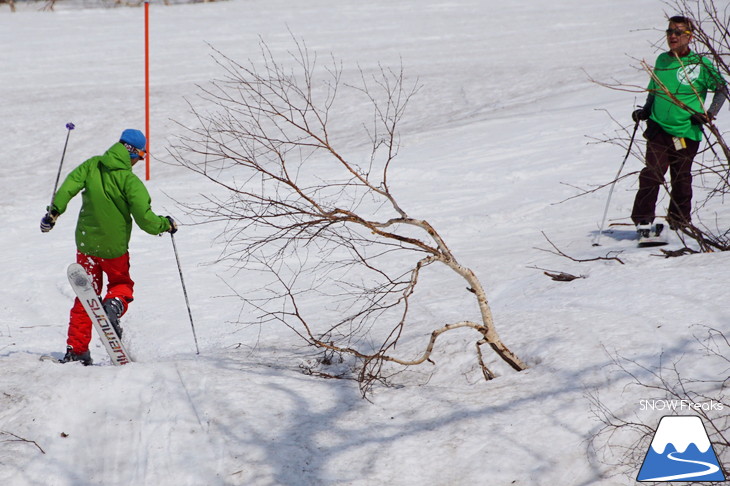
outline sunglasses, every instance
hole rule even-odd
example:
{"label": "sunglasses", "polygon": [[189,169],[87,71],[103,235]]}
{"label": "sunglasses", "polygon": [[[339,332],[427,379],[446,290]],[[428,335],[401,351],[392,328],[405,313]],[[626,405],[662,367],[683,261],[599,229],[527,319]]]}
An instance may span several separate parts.
{"label": "sunglasses", "polygon": [[666,31],[666,35],[669,36],[673,35],[678,36],[685,34],[689,35],[691,32],[687,30],[675,29],[667,29]]}
{"label": "sunglasses", "polygon": [[144,159],[146,155],[146,151],[142,149],[138,149],[134,148],[134,152],[130,153],[130,155],[139,159]]}

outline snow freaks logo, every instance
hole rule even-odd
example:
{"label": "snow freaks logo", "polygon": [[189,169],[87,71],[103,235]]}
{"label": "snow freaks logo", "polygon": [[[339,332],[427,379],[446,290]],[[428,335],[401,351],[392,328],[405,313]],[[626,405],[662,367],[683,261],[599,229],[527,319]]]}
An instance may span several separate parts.
{"label": "snow freaks logo", "polygon": [[660,421],[637,478],[638,482],[655,482],[694,481],[706,482],[726,481],[702,421],[699,416],[665,416]]}

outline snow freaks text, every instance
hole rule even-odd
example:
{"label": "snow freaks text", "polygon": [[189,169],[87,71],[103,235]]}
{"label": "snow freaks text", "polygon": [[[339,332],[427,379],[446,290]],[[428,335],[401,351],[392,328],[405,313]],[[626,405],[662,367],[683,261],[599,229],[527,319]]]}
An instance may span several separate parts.
{"label": "snow freaks text", "polygon": [[646,411],[648,410],[685,412],[690,411],[720,411],[724,409],[724,407],[722,403],[711,400],[708,402],[696,403],[689,400],[685,400],[675,399],[671,400],[665,399],[655,399],[649,400],[643,399],[639,401],[640,411]]}

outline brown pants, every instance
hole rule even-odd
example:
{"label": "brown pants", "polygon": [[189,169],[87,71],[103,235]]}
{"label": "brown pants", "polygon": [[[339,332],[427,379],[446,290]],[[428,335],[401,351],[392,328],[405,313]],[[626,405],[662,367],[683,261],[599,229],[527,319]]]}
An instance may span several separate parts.
{"label": "brown pants", "polygon": [[668,220],[670,224],[675,225],[687,224],[691,221],[692,199],[692,181],[691,168],[693,160],[698,150],[700,142],[685,138],[686,148],[676,151],[672,136],[663,131],[659,131],[647,142],[646,161],[646,166],[641,172],[639,178],[639,188],[635,197],[631,218],[635,224],[653,222],[655,215],[655,209],[659,191],[664,182],[664,176],[669,168],[671,180],[670,202],[668,214]]}

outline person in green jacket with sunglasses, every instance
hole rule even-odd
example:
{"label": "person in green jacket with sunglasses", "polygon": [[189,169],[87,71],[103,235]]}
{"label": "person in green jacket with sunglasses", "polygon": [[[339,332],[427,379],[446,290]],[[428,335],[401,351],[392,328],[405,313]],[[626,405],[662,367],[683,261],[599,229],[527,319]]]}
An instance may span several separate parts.
{"label": "person in green jacket with sunglasses", "polygon": [[[668,169],[671,177],[671,189],[667,220],[671,228],[678,230],[691,224],[692,200],[692,164],[702,140],[703,127],[714,120],[728,95],[727,83],[710,60],[692,51],[691,46],[695,29],[692,20],[683,16],[670,17],[666,35],[669,50],[658,56],[647,89],[648,93],[645,105],[632,113],[632,119],[638,124],[640,120],[646,120],[647,126],[644,136],[647,140],[645,166],[640,173],[638,190],[635,196],[631,217],[636,226],[638,235],[643,238],[660,233],[663,225],[652,226],[654,221],[658,196]],[[709,91],[715,92],[709,108],[705,109],[704,104]]]}
{"label": "person in green jacket with sunglasses", "polygon": [[[91,277],[96,294],[101,294],[103,275],[107,276],[107,291],[103,299],[103,306],[120,339],[122,331],[119,320],[133,300],[133,283],[129,271],[130,267],[128,250],[132,227],[132,219],[145,232],[156,235],[166,232],[174,233],[178,230],[171,216],[159,216],[151,210],[151,198],[144,184],[132,171],[133,166],[145,157],[146,138],[140,130],[128,129],[123,131],[119,141],[110,147],[103,155],[90,158],[71,171],[59,188],[47,213],[41,220],[41,232],[48,232],[53,228],[60,215],[64,214],[71,199],[82,192],[82,204],[77,223],[75,235],[77,250],[77,262],[82,265]],[[86,365],[92,364],[89,348],[92,332],[92,322],[77,298],[70,312],[66,354],[61,362],[79,361]]]}

